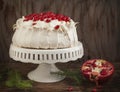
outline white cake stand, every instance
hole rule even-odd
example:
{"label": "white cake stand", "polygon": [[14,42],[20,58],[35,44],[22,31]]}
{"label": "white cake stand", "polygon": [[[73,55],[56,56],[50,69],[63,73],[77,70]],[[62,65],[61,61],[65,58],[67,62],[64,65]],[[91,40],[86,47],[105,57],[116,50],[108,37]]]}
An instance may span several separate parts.
{"label": "white cake stand", "polygon": [[52,72],[58,72],[60,71],[55,65],[56,62],[67,62],[71,60],[75,60],[82,57],[83,55],[83,47],[81,42],[79,42],[79,45],[75,47],[62,49],[53,49],[49,50],[35,49],[30,49],[22,48],[15,46],[12,44],[11,44],[9,53],[11,58],[17,61],[20,61],[26,63],[30,63],[39,64],[39,66],[34,70],[29,73],[28,74],[28,78],[37,82],[49,83],[50,82],[56,82],[61,80],[65,78],[66,77],[55,74],[52,74]]}

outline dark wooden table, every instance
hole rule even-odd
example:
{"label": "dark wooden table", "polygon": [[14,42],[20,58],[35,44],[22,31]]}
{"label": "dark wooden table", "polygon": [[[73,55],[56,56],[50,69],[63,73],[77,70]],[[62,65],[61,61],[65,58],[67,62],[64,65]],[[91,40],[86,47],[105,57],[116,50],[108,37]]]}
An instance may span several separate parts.
{"label": "dark wooden table", "polygon": [[[91,92],[91,91],[95,86],[95,84],[90,82],[87,82],[82,84],[78,86],[73,86],[72,83],[73,81],[68,78],[65,78],[65,79],[59,82],[53,83],[43,83],[33,82],[33,88],[29,90],[22,90],[14,88],[2,87],[0,87],[0,92]],[[103,86],[102,91],[99,92],[119,92],[120,88],[120,71],[119,66],[120,68],[120,63],[113,63],[115,67],[115,72],[110,81]],[[17,62],[12,62],[12,60],[9,64],[9,68],[10,66],[11,68],[19,70],[23,75],[27,76],[27,73],[37,67],[37,65],[25,63]],[[64,63],[57,63],[56,65],[61,69],[70,69],[74,70],[79,69],[82,63],[79,61],[74,62],[76,61],[72,62]],[[74,89],[72,91],[68,91],[68,88],[71,87]]]}

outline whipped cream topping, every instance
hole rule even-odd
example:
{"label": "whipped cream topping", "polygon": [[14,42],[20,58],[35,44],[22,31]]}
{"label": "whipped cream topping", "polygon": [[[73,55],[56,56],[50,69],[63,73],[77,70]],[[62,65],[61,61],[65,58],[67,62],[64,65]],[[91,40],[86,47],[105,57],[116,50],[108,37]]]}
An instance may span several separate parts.
{"label": "whipped cream topping", "polygon": [[[61,21],[57,20],[52,20],[51,22],[47,23],[44,21],[38,20],[40,21],[32,21],[34,20],[24,21],[24,18],[25,20],[24,15],[22,18],[18,19],[13,29],[16,30],[21,29],[25,29],[32,30],[37,29],[37,31],[45,30],[52,31],[57,31],[55,30],[59,31],[66,32],[70,30],[71,28],[75,30],[76,30],[76,25],[75,27],[76,24],[71,18],[70,22]],[[59,28],[54,28],[57,26],[59,26]]]}
{"label": "whipped cream topping", "polygon": [[[44,30],[53,31],[57,31],[55,30],[59,31],[66,32],[70,30],[71,29],[72,29],[76,30],[76,26],[74,25],[78,24],[73,21],[73,20],[66,16],[62,15],[58,15],[51,12],[48,12],[43,15],[41,13],[39,14],[34,14],[26,16],[24,16],[21,18],[19,18],[13,28],[15,29],[13,30],[24,29],[32,30],[36,29],[38,31]],[[42,20],[41,18],[42,15]],[[37,15],[37,19],[36,17]]]}

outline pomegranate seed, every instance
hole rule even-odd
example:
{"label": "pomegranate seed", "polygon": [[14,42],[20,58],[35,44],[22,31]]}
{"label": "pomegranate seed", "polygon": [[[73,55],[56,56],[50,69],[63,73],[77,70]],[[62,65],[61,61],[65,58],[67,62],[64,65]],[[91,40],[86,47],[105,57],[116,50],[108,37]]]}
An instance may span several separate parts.
{"label": "pomegranate seed", "polygon": [[57,25],[53,28],[57,30],[58,28],[59,30],[59,27],[61,26]]}
{"label": "pomegranate seed", "polygon": [[68,17],[60,14],[56,14],[52,12],[46,12],[42,13],[38,13],[40,14],[36,13],[25,16],[25,20],[23,21],[34,20],[32,21],[42,20],[40,21],[47,20],[45,22],[49,23],[52,19],[53,20],[57,19],[59,21],[66,21],[67,22],[71,19]]}
{"label": "pomegranate seed", "polygon": [[45,22],[49,23],[51,20],[49,19],[48,18]]}
{"label": "pomegranate seed", "polygon": [[67,91],[73,91],[73,86],[72,88],[71,86],[67,88]]}
{"label": "pomegranate seed", "polygon": [[56,18],[56,17],[52,17],[51,20],[57,19]]}
{"label": "pomegranate seed", "polygon": [[108,70],[104,69],[99,73],[102,75],[107,75],[107,71]]}
{"label": "pomegranate seed", "polygon": [[34,17],[33,21],[35,21],[39,20],[39,17]]}
{"label": "pomegranate seed", "polygon": [[34,25],[36,25],[36,23],[31,24]]}
{"label": "pomegranate seed", "polygon": [[93,91],[91,92],[97,92],[97,89],[95,88],[91,90]]}

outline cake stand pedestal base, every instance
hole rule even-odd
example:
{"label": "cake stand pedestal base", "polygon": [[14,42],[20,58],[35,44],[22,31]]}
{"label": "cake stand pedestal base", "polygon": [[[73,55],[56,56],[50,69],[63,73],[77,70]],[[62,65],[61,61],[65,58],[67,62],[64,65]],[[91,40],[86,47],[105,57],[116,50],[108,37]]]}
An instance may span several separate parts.
{"label": "cake stand pedestal base", "polygon": [[39,65],[35,70],[34,70],[29,73],[28,74],[28,78],[37,82],[49,83],[53,82],[57,82],[62,80],[66,77],[64,76],[63,76],[53,73],[54,72],[60,72],[62,71],[58,69],[55,65],[56,64],[52,64],[42,63],[40,64]]}

